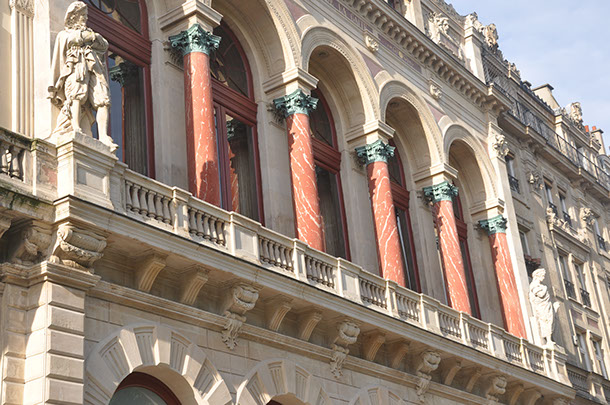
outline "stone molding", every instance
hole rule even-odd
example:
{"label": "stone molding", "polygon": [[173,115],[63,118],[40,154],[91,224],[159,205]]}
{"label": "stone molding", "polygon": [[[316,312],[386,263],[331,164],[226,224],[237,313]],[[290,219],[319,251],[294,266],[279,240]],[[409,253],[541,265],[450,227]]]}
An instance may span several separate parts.
{"label": "stone molding", "polygon": [[[117,387],[124,378],[136,369],[144,366],[155,367],[159,366],[168,367],[185,380],[183,385],[192,387],[190,395],[197,399],[197,403],[223,404],[230,403],[232,399],[227,384],[204,352],[197,345],[181,334],[163,325],[157,324],[132,324],[119,328],[95,345],[86,359],[85,364],[86,381],[84,396],[85,403],[97,404],[108,403]],[[215,384],[206,384],[211,379]]]}
{"label": "stone molding", "polygon": [[273,100],[274,106],[277,112],[284,118],[294,114],[302,114],[309,115],[309,112],[315,110],[318,103],[318,99],[304,93],[301,89],[298,89],[293,92],[282,97],[277,98]]}
{"label": "stone molding", "polygon": [[493,235],[497,233],[506,233],[507,226],[508,222],[504,216],[500,214],[492,218],[481,220],[478,223],[480,228],[486,231],[489,236]]}
{"label": "stone molding", "polygon": [[438,184],[428,187],[424,187],[423,191],[423,195],[425,200],[432,203],[436,203],[440,201],[452,201],[454,197],[458,196],[458,188],[454,185],[447,181],[445,181]]}
{"label": "stone molding", "polygon": [[395,147],[391,146],[379,139],[372,143],[359,147],[355,148],[356,153],[358,158],[364,165],[368,165],[374,162],[383,162],[387,163],[389,159],[393,157],[395,152]]}
{"label": "stone molding", "polygon": [[205,30],[197,23],[195,23],[186,30],[179,33],[179,34],[168,37],[172,47],[178,50],[185,56],[193,52],[200,52],[209,55],[214,51],[218,49],[221,38]]}

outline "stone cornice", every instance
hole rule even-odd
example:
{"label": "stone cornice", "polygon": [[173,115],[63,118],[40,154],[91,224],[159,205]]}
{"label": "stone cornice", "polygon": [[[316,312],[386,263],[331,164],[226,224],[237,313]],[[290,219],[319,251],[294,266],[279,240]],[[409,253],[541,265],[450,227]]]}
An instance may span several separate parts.
{"label": "stone cornice", "polygon": [[176,35],[168,37],[172,47],[181,51],[183,56],[184,56],[192,52],[201,52],[210,55],[210,53],[218,48],[221,38],[212,34],[209,32],[204,30],[198,23],[191,25],[187,30],[183,31]]}
{"label": "stone cornice", "polygon": [[387,163],[389,159],[394,156],[395,147],[391,146],[380,139],[379,140],[361,147],[354,148],[359,159],[366,165],[375,162],[379,162],[379,161]]}
{"label": "stone cornice", "polygon": [[425,199],[433,203],[441,201],[452,201],[452,199],[458,195],[458,188],[452,184],[447,181],[431,186],[423,188],[423,194]]}
{"label": "stone cornice", "polygon": [[276,109],[284,118],[294,114],[303,114],[307,115],[317,107],[318,99],[317,99],[305,94],[302,90],[298,89],[291,93],[282,97],[277,98],[273,101]]}
{"label": "stone cornice", "polygon": [[506,233],[507,225],[507,219],[501,215],[499,215],[492,218],[481,220],[478,222],[481,229],[485,230],[489,235],[493,235],[497,233]]}
{"label": "stone cornice", "polygon": [[383,0],[342,0],[342,2],[348,4],[368,23],[372,23],[381,32],[418,61],[434,72],[446,82],[480,108],[498,113],[510,109],[503,99],[498,98],[498,94],[489,88],[452,55],[446,50],[434,42],[409,21],[395,12]]}

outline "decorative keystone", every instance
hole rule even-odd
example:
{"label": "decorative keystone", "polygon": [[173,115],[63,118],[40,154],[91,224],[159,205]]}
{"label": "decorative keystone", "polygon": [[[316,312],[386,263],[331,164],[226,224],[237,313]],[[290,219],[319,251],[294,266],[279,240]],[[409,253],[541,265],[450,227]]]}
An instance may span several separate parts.
{"label": "decorative keystone", "polygon": [[275,109],[285,118],[291,115],[299,113],[302,114],[309,115],[309,112],[315,110],[317,106],[318,99],[305,94],[302,90],[298,89],[291,94],[275,99],[274,102]]}
{"label": "decorative keystone", "polygon": [[434,203],[441,201],[452,201],[452,199],[458,195],[458,188],[452,184],[447,181],[431,186],[427,187],[423,189],[424,198],[428,201]]}
{"label": "decorative keystone", "polygon": [[492,235],[498,233],[506,233],[507,225],[507,219],[501,215],[488,219],[484,220],[480,220],[479,223],[480,228],[485,230],[489,234],[487,235]]}
{"label": "decorative keystone", "polygon": [[210,55],[210,52],[218,49],[221,38],[206,31],[198,24],[195,24],[186,30],[179,33],[179,34],[168,37],[172,47],[181,51],[183,56],[184,56],[192,52],[201,52]]}
{"label": "decorative keystone", "polygon": [[385,143],[381,140],[377,140],[377,141],[355,149],[359,160],[363,162],[363,164],[367,165],[374,162],[382,161],[387,163],[389,158],[393,157],[394,153],[395,147],[389,145]]}

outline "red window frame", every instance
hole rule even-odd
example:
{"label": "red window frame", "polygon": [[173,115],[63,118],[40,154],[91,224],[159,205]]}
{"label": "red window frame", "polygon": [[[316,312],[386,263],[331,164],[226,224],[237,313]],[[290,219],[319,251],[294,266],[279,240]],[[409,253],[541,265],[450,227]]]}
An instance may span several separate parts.
{"label": "red window frame", "polygon": [[329,106],[321,90],[318,88],[314,90],[319,101],[317,108],[323,108],[328,118],[332,134],[332,141],[333,145],[331,146],[318,139],[314,138],[312,133],[312,144],[315,164],[335,175],[337,180],[337,184],[339,207],[341,214],[341,229],[343,236],[346,259],[351,261],[351,253],[350,248],[346,214],[345,212],[340,171],[341,159],[341,154],[337,148],[337,140],[335,123]]}
{"label": "red window frame", "polygon": [[[145,1],[139,0],[141,27],[141,33],[136,32],[117,21],[109,17],[97,8],[88,4],[88,26],[103,36],[109,43],[109,50],[114,53],[142,68],[143,72],[147,150],[147,161],[148,177],[156,178],[155,163],[152,99],[151,74],[150,68],[152,51],[152,44],[149,39],[148,16]],[[123,151],[125,147],[125,136],[123,136]]]}
{"label": "red window frame", "polygon": [[[259,222],[265,225],[262,189],[257,128],[257,104],[254,100],[252,77],[249,62],[241,45],[237,38],[227,25],[221,22],[222,29],[229,35],[240,55],[246,71],[249,97],[243,95],[223,84],[212,76],[212,91],[214,107],[220,124],[224,125],[225,119],[225,114],[236,118],[245,124],[252,126],[252,138],[255,170],[256,192]],[[225,141],[221,146],[219,137],[217,141],[219,168],[221,175],[220,181],[222,198],[222,208],[232,211],[231,202],[231,194],[229,152],[229,144]]]}
{"label": "red window frame", "polygon": [[[404,210],[408,229],[407,242],[413,255],[412,260],[414,268],[416,292],[421,292],[421,286],[418,266],[417,261],[417,257],[414,244],[412,228],[409,209],[410,192],[405,188],[406,181],[401,158],[397,150],[395,150],[394,160],[395,158],[398,164],[400,179],[400,184],[391,179],[390,183],[391,187],[393,202],[396,209]],[[405,259],[403,251],[402,253],[402,259],[405,270],[409,271],[406,267],[408,264]],[[396,147],[395,143],[390,139],[390,145]]]}
{"label": "red window frame", "polygon": [[472,292],[474,304],[474,308],[471,308],[473,312],[473,316],[480,319],[481,315],[477,291],[472,265],[471,259],[469,251],[467,229],[467,225],[463,219],[463,209],[460,197],[459,195],[453,199],[454,209],[454,215],[455,217],[459,244],[463,243],[466,257],[463,257],[464,268],[467,273],[466,275],[470,280],[472,287]]}
{"label": "red window frame", "polygon": [[126,388],[135,387],[144,388],[151,391],[159,396],[168,405],[181,405],[180,401],[167,385],[158,379],[148,374],[137,372],[133,372],[126,377],[119,385],[115,391],[115,393]]}

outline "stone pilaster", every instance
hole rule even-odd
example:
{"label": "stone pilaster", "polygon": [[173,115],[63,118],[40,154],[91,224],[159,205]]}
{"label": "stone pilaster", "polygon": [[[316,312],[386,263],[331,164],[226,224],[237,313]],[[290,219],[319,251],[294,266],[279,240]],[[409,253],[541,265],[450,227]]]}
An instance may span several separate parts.
{"label": "stone pilaster", "polygon": [[520,303],[518,290],[510,255],[506,233],[507,225],[507,221],[501,214],[492,218],[479,221],[479,226],[488,233],[496,275],[497,286],[502,307],[504,324],[506,330],[510,333],[523,338],[527,338],[523,315]]}
{"label": "stone pilaster", "polygon": [[318,100],[305,94],[302,90],[298,89],[292,93],[274,100],[275,109],[286,119],[290,159],[290,163],[293,192],[293,204],[295,212],[295,218],[297,237],[315,249],[324,251],[324,231],[321,219],[314,160],[312,139],[309,121],[309,112],[316,108]]}
{"label": "stone pilaster", "polygon": [[394,148],[381,140],[376,141],[355,149],[359,158],[366,164],[370,196],[376,235],[378,253],[382,277],[394,281],[402,286],[406,285],[405,269],[402,257],[402,251],[399,236],[387,162],[394,156]]}
{"label": "stone pilaster", "polygon": [[440,183],[423,189],[424,197],[433,204],[442,263],[444,272],[448,298],[450,306],[460,311],[472,314],[469,298],[469,293],[466,281],[466,275],[465,268],[460,248],[455,217],[453,207],[453,199],[457,194],[459,189],[447,181]]}
{"label": "stone pilaster", "polygon": [[215,205],[220,205],[219,170],[216,135],[215,131],[211,75],[210,71],[209,58],[210,53],[219,47],[220,38],[204,30],[197,22],[180,33],[169,38],[172,47],[177,49],[183,54],[187,151],[189,191],[195,196]]}

